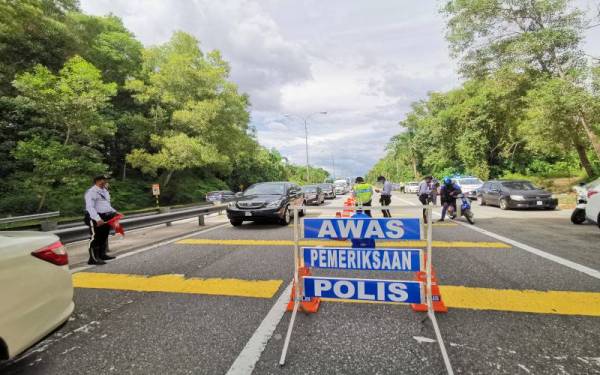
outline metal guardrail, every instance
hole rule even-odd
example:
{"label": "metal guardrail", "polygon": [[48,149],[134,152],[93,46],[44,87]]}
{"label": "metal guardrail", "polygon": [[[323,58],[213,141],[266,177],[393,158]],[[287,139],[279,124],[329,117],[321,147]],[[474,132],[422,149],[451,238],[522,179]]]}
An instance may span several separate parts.
{"label": "metal guardrail", "polygon": [[0,224],[7,224],[12,223],[32,220],[47,219],[53,217],[57,217],[60,215],[60,211],[54,211],[56,212],[51,212],[36,214],[10,217],[0,218]]}
{"label": "metal guardrail", "polygon": [[[188,209],[183,209],[171,212],[167,212],[151,215],[147,215],[129,218],[125,218],[119,222],[127,230],[149,227],[156,225],[165,224],[170,225],[171,222],[190,218],[194,217],[198,217],[198,225],[204,225],[204,216],[225,210],[228,205],[216,205],[210,206],[195,207]],[[52,231],[52,233],[58,236],[63,243],[68,243],[88,239],[89,237],[89,228],[84,225],[65,228]]]}

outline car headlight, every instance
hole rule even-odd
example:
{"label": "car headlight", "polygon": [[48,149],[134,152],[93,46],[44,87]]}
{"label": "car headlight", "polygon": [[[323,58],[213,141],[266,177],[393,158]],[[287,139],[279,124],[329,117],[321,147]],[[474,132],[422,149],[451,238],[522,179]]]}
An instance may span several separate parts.
{"label": "car headlight", "polygon": [[517,201],[521,201],[525,200],[525,197],[522,195],[510,195],[510,198],[513,200]]}
{"label": "car headlight", "polygon": [[552,194],[550,198],[553,199],[558,199],[558,196],[554,194]]}
{"label": "car headlight", "polygon": [[228,204],[228,208],[235,208],[236,206],[236,202],[229,202]]}
{"label": "car headlight", "polygon": [[278,200],[270,202],[266,205],[266,208],[276,208],[280,207],[283,202],[283,200]]}

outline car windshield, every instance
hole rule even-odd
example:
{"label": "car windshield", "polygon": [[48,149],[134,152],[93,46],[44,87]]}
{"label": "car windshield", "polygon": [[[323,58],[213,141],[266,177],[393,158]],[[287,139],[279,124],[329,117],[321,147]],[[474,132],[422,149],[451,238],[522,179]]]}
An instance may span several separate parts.
{"label": "car windshield", "polygon": [[483,183],[482,181],[476,178],[467,178],[463,179],[460,179],[459,182],[460,185],[479,185]]}
{"label": "car windshield", "polygon": [[516,190],[537,190],[537,189],[532,183],[525,181],[516,181],[512,182],[503,182],[502,185],[507,188],[509,189]]}
{"label": "car windshield", "polygon": [[316,187],[303,187],[303,191],[311,193],[313,193],[317,191]]}
{"label": "car windshield", "polygon": [[244,195],[279,195],[284,194],[284,184],[265,183],[263,184],[256,184],[249,187],[244,193]]}

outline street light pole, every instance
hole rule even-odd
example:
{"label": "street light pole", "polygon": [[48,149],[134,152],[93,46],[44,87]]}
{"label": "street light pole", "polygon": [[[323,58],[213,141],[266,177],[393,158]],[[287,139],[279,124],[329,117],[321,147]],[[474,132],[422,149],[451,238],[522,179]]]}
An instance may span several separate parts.
{"label": "street light pole", "polygon": [[305,132],[305,141],[306,161],[307,182],[310,182],[309,160],[308,143],[308,121],[311,116],[319,114],[326,115],[327,113],[326,111],[323,111],[319,112],[315,112],[304,116],[285,114],[284,116],[289,118],[294,116],[302,120],[303,120],[304,124]]}

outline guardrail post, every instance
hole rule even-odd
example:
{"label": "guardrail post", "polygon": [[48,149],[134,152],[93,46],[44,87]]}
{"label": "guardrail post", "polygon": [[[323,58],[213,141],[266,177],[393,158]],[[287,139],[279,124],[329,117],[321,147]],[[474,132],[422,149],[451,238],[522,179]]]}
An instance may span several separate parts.
{"label": "guardrail post", "polygon": [[42,221],[40,224],[41,231],[45,232],[55,230],[58,228],[58,223],[55,221],[50,221],[46,219],[47,220]]}
{"label": "guardrail post", "polygon": [[198,216],[198,224],[199,226],[203,226],[207,225],[205,223],[205,215],[202,215]]}
{"label": "guardrail post", "polygon": [[[159,209],[159,213],[169,213],[170,211],[170,207],[160,207]],[[172,226],[172,222],[166,222],[166,226],[168,227]]]}

